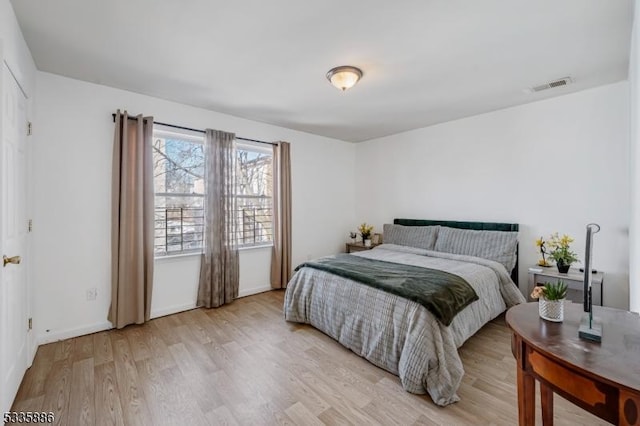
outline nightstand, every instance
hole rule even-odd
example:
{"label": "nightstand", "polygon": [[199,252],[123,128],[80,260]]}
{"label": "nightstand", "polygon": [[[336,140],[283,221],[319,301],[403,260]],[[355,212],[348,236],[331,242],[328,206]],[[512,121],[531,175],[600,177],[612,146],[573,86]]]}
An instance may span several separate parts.
{"label": "nightstand", "polygon": [[364,243],[360,241],[361,242],[350,243],[346,243],[346,253],[350,253],[355,252],[369,250],[377,246],[372,244],[372,245],[368,247],[364,245]]}
{"label": "nightstand", "polygon": [[[559,273],[556,267],[551,267],[545,268],[537,266],[533,266],[529,268],[528,291],[526,295],[527,299],[531,301],[530,295],[535,285],[543,285],[547,282],[556,282],[561,279],[568,286],[567,299],[577,303],[583,303],[584,275],[578,268],[571,268],[567,274]],[[604,273],[600,271],[592,274],[592,289],[593,305],[603,306],[603,283]]]}

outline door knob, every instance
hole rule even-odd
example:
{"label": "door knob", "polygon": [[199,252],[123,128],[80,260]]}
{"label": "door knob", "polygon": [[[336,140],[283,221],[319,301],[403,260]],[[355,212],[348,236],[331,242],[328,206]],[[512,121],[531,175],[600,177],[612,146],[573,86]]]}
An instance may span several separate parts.
{"label": "door knob", "polygon": [[6,267],[8,263],[9,264],[20,264],[21,261],[21,257],[19,256],[8,257],[5,255],[3,255],[3,267]]}

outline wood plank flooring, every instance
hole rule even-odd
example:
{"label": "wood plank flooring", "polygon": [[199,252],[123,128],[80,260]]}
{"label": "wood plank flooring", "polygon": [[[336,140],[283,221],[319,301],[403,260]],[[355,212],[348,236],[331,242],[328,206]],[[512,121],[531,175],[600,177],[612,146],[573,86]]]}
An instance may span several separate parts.
{"label": "wood plank flooring", "polygon": [[[145,325],[113,330],[41,346],[32,367],[27,371],[13,407],[13,411],[54,411],[57,425],[301,425],[342,424],[460,425],[468,424],[517,425],[515,361],[510,351],[510,335],[502,316],[488,324],[459,350],[466,372],[459,392],[460,402],[443,408],[434,405],[428,396],[410,394],[403,390],[397,377],[368,363],[312,327],[284,322],[282,311],[284,291],[274,291],[240,299],[227,306],[210,310],[198,309],[153,320]],[[605,424],[555,395],[556,425]]]}

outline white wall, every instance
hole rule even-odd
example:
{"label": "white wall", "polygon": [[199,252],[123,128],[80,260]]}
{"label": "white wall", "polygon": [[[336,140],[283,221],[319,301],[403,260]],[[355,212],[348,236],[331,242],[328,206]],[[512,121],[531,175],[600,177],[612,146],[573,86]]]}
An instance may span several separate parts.
{"label": "white wall", "polygon": [[631,47],[629,77],[631,107],[630,120],[631,127],[630,152],[629,158],[631,175],[631,189],[630,193],[631,205],[630,234],[630,251],[629,255],[630,269],[629,298],[630,311],[640,312],[640,265],[638,261],[640,257],[640,169],[640,134],[639,130],[640,116],[640,109],[639,105],[640,97],[640,8],[635,1],[634,6],[634,21]]}
{"label": "white wall", "polygon": [[528,265],[536,263],[534,239],[557,231],[575,236],[574,250],[584,259],[585,225],[590,222],[600,223],[602,230],[594,239],[594,267],[605,272],[604,300],[606,305],[625,309],[629,306],[628,279],[629,173],[628,154],[629,150],[628,83],[622,82],[564,96],[420,129],[358,144],[356,148],[356,205],[357,221],[371,221],[377,228],[397,217],[510,222],[520,223],[520,283],[526,283]]}
{"label": "white wall", "polygon": [[[106,320],[110,296],[110,197],[113,126],[111,114],[118,108],[154,116],[155,120],[200,129],[207,127],[235,132],[239,136],[264,140],[285,140],[291,142],[292,171],[293,265],[309,258],[342,251],[346,233],[354,227],[355,195],[354,155],[356,147],[352,144],[269,125],[47,73],[37,72],[37,78],[36,175],[36,215],[35,219],[37,311],[36,331],[43,342],[94,331],[108,327]],[[194,306],[199,265],[197,255],[156,261],[152,313],[158,315]],[[240,294],[249,294],[269,287],[270,249],[241,250]],[[86,301],[86,290],[92,287],[98,288],[98,299],[92,302]]]}

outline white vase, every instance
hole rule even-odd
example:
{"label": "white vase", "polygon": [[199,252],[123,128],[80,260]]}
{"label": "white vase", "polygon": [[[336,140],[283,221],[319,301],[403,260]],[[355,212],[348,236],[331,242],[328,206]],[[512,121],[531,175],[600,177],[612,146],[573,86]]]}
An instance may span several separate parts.
{"label": "white vase", "polygon": [[549,321],[556,322],[562,322],[564,318],[564,299],[558,300],[548,300],[543,297],[540,297],[539,302],[539,316],[544,319]]}
{"label": "white vase", "polygon": [[371,239],[365,239],[364,242],[364,246],[366,247],[370,247],[371,245]]}

